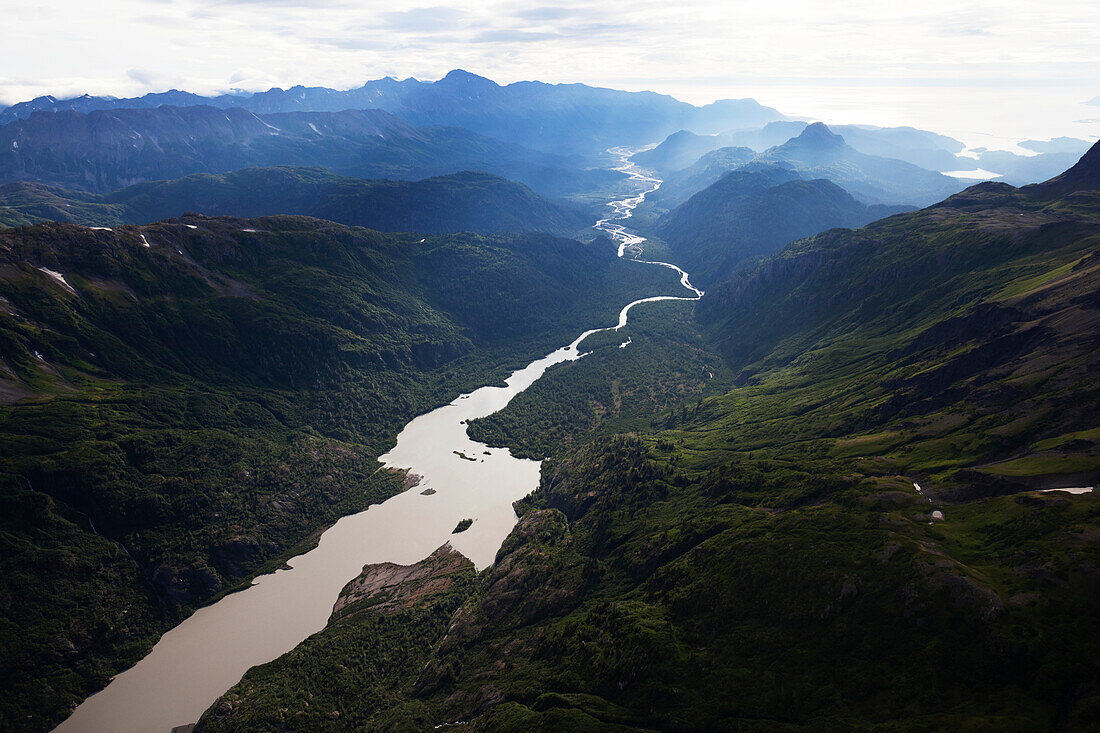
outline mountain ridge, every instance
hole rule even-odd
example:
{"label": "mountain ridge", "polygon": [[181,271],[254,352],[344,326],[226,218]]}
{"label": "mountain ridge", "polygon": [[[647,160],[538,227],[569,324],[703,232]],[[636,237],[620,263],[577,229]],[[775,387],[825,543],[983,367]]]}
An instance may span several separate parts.
{"label": "mountain ridge", "polygon": [[794,170],[776,165],[750,165],[731,171],[714,183],[659,219],[654,229],[670,247],[677,261],[690,271],[696,282],[707,288],[725,273],[736,271],[755,259],[771,255],[790,242],[833,228],[854,228],[911,208],[862,204],[834,182],[823,179],[807,180]]}
{"label": "mountain ridge", "polygon": [[265,168],[246,168],[219,175],[195,174],[179,179],[141,183],[101,195],[73,191],[32,183],[0,183],[0,226],[31,224],[43,221],[65,221],[90,226],[114,226],[124,224],[144,224],[193,212],[211,216],[226,215],[247,218],[280,214],[304,215],[384,231],[412,231],[434,234],[467,230],[484,234],[507,232],[539,232],[566,235],[575,233],[592,223],[585,207],[541,198],[527,187],[492,174],[466,171],[414,181],[366,180],[338,176],[319,168],[277,166]]}
{"label": "mountain ridge", "polygon": [[[611,145],[646,144],[686,125],[706,131],[717,131],[780,119],[784,116],[751,100],[723,100],[699,107],[654,92],[628,92],[576,83],[556,84],[523,80],[502,86],[487,78],[456,68],[436,82],[385,78],[366,82],[363,86],[342,91],[321,87],[295,86],[285,90],[278,87],[248,95],[220,95],[205,98],[176,90],[135,98],[113,99],[84,96],[62,101],[48,96],[16,104],[0,111],[0,124],[26,117],[36,111],[112,109],[156,106],[166,101],[208,104],[220,108],[240,107],[261,114],[300,111],[336,112],[348,109],[381,109],[400,115],[414,124],[458,126],[544,151],[599,153]],[[476,109],[468,106],[470,89],[479,91]]]}
{"label": "mountain ridge", "polygon": [[818,122],[808,126],[796,137],[759,155],[758,160],[765,162],[783,162],[794,166],[806,174],[816,178],[827,178],[868,203],[916,205],[930,205],[962,189],[967,182],[934,172],[900,160],[868,155],[859,152],[844,142],[843,137],[834,133],[823,123]]}

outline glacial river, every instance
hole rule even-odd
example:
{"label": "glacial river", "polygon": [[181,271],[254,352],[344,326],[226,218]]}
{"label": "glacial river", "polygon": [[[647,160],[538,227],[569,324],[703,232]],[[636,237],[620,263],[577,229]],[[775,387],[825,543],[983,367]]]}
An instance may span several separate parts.
{"label": "glacial river", "polygon": [[[622,308],[616,325],[585,331],[571,343],[511,374],[504,387],[485,386],[410,421],[400,433],[394,448],[380,458],[386,467],[407,469],[422,478],[419,485],[362,512],[342,518],[322,535],[317,548],[287,561],[290,568],[257,578],[252,586],[201,609],[165,635],[141,662],[116,676],[105,689],[84,701],[55,731],[59,733],[167,733],[175,726],[192,723],[251,667],[273,660],[325,626],[340,589],[367,564],[386,562],[412,565],[448,541],[481,569],[488,566],[517,520],[512,504],[538,487],[541,462],[514,458],[507,449],[490,448],[467,437],[466,422],[499,411],[555,364],[583,357],[577,347],[590,334],[625,327],[630,310],[639,304],[667,300],[697,300],[703,293],[691,285],[688,275],[673,264],[640,260],[642,239],[621,224],[662,181],[644,174],[628,161],[629,150],[610,150],[622,160],[619,168],[637,184],[638,194],[609,204],[612,213],[594,225],[618,243],[618,256],[676,270],[690,295],[641,298]],[[453,536],[452,531],[464,517],[475,520],[469,530]]]}

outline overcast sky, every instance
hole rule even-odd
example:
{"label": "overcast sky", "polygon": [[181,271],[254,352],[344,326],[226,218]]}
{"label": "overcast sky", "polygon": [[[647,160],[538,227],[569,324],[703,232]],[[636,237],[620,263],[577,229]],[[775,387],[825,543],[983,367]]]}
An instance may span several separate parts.
{"label": "overcast sky", "polygon": [[202,92],[307,84],[348,88],[385,75],[436,79],[457,66],[505,82],[526,79],[573,81],[630,89],[651,88],[700,104],[721,97],[753,96],[784,111],[822,117],[864,116],[866,122],[932,124],[940,107],[978,96],[973,124],[1004,135],[1028,134],[1021,114],[1043,120],[1038,104],[1060,121],[1048,129],[1088,135],[1099,126],[1077,119],[1100,118],[1100,108],[1080,104],[1100,94],[1100,13],[1093,0],[978,0],[961,5],[957,0],[857,0],[845,3],[804,0],[638,0],[600,3],[483,1],[474,3],[395,0],[46,0],[32,3],[0,0],[0,103],[11,103],[47,93],[131,95],[177,87]]}

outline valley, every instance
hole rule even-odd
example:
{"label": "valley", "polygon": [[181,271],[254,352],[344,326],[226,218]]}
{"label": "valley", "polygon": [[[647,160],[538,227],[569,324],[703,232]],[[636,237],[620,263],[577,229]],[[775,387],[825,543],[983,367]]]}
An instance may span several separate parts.
{"label": "valley", "polygon": [[[378,459],[384,467],[408,474],[405,491],[365,511],[343,518],[320,536],[316,549],[287,561],[287,568],[256,579],[252,585],[202,609],[163,636],[151,653],[77,708],[56,732],[110,728],[121,733],[166,729],[196,721],[211,703],[252,667],[290,651],[312,633],[322,630],[341,588],[365,565],[381,563],[414,564],[447,543],[481,570],[492,565],[495,554],[517,521],[512,506],[538,486],[540,461],[516,458],[506,449],[492,450],[466,436],[466,423],[497,412],[534,383],[553,365],[584,357],[579,345],[602,333],[626,328],[630,311],[638,305],[668,300],[695,301],[703,294],[691,286],[688,274],[673,265],[634,259],[633,263],[673,269],[694,297],[650,296],[631,301],[621,309],[616,326],[588,329],[569,344],[510,374],[503,387],[487,386],[459,396],[449,404],[414,418],[397,436],[396,445]],[[640,253],[644,241],[621,224],[661,181],[637,172],[624,149],[622,169],[642,188],[635,196],[608,204],[613,213],[594,226],[611,235],[619,258]],[[474,519],[472,526],[457,537],[448,537],[456,522],[465,517]]]}
{"label": "valley", "polygon": [[[1100,722],[1100,427],[1100,144],[1069,136],[990,151],[932,131],[797,118],[745,98],[694,106],[663,94],[527,81],[503,83],[457,69],[432,82],[388,77],[347,89],[302,86],[258,92],[44,96],[0,110],[0,684],[0,729],[33,732],[411,730],[1086,731]],[[997,178],[983,183],[955,175],[981,166]]]}
{"label": "valley", "polygon": [[[14,690],[52,674],[50,687],[8,698],[10,706],[53,714],[141,657],[159,634],[188,616],[194,608],[277,565],[319,529],[400,490],[400,478],[369,467],[405,421],[476,386],[471,379],[501,378],[587,321],[614,319],[631,292],[677,291],[677,278],[617,260],[611,241],[590,246],[551,238],[387,235],[292,217],[242,221],[202,218],[102,232],[59,224],[12,231],[4,241],[9,257],[4,297],[5,385],[20,400],[30,384],[42,397],[3,409],[5,512],[5,596],[23,599],[6,630],[6,678]],[[562,293],[534,270],[555,271],[572,283],[603,282],[605,287],[576,290],[575,311],[549,307],[546,297]],[[37,653],[58,622],[72,627],[72,647],[63,659]],[[43,586],[21,561],[27,554],[54,562],[57,585]],[[485,287],[515,294],[510,310],[499,296],[487,310],[469,299]],[[46,262],[73,287],[64,287],[26,262]],[[187,328],[186,321],[207,324],[200,332]],[[39,292],[39,276],[53,284]]]}
{"label": "valley", "polygon": [[[614,338],[591,337],[586,358],[556,366],[499,412],[471,423],[473,438],[545,461],[538,490],[518,503],[519,523],[463,600],[403,597],[407,611],[333,616],[324,630],[284,657],[251,671],[201,718],[201,732],[249,727],[428,728],[458,720],[473,730],[551,730],[845,729],[866,724],[896,730],[1089,729],[1095,698],[1076,670],[1094,669],[1097,494],[1032,490],[1095,480],[1092,420],[1095,330],[1075,327],[1047,343],[1064,355],[1053,365],[1029,342],[1014,350],[987,346],[1038,318],[1079,324],[1095,312],[1094,156],[1058,180],[1019,190],[985,184],[933,208],[811,238],[707,292],[695,317],[688,302],[638,312]],[[880,305],[881,317],[902,319],[883,329],[912,345],[850,333],[876,321],[819,310],[801,294],[818,291],[836,309],[846,302],[909,297],[910,290],[897,287],[918,272],[953,278],[943,292],[976,287],[974,313]],[[893,264],[887,243],[894,239],[917,259],[886,284],[864,276],[851,260],[837,266],[879,295],[862,292],[825,269],[791,267],[798,253],[836,245],[837,238],[873,241]],[[934,400],[911,391],[916,383],[881,375],[888,368],[933,375],[940,363],[937,333],[975,344],[945,358],[988,356],[945,370]],[[377,666],[415,618],[450,613],[450,623],[416,642],[414,669]],[[351,701],[314,682],[343,676],[371,679]],[[1001,221],[1031,217],[1037,229],[1006,247]],[[982,298],[1029,309],[991,327]],[[941,246],[958,253],[957,270],[927,268]],[[951,245],[951,236],[988,244],[1004,261]],[[1059,448],[1075,441],[1069,473],[1051,472]],[[378,646],[362,652],[354,645],[367,634]],[[812,292],[798,284],[806,276],[823,278]],[[791,338],[778,324],[814,334]],[[995,468],[1007,457],[1020,474]]]}

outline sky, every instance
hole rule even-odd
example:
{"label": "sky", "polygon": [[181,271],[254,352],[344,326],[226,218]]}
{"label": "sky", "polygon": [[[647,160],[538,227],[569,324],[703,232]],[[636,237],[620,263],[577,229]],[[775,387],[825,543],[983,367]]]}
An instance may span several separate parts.
{"label": "sky", "polygon": [[1100,105],[1083,104],[1100,96],[1100,9],[1093,0],[875,0],[676,0],[632,0],[628,2],[471,2],[396,0],[0,0],[0,105],[44,95],[69,96],[84,93],[129,96],[176,87],[202,93],[302,84],[350,88],[386,75],[434,80],[457,67],[503,82],[533,79],[665,92],[698,105],[719,98],[752,97],[781,111],[836,123],[907,124],[956,135],[971,145],[1064,135],[1093,139],[1100,135]]}

